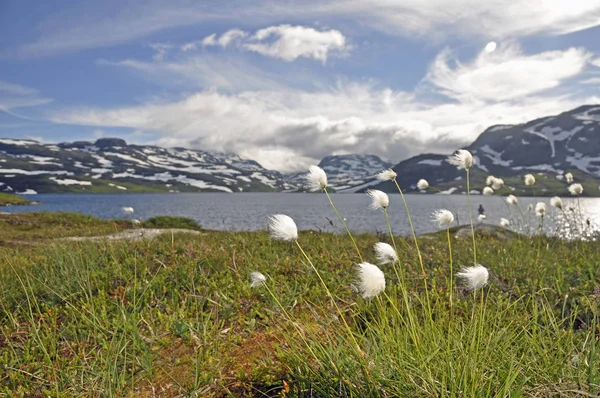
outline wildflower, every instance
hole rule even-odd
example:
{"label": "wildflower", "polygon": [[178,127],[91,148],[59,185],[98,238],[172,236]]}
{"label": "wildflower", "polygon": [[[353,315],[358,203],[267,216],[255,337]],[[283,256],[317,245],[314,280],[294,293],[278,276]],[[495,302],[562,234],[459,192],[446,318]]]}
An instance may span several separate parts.
{"label": "wildflower", "polygon": [[441,228],[447,228],[453,223],[454,219],[453,213],[450,211],[446,209],[442,209],[434,212],[432,216],[434,222]]}
{"label": "wildflower", "polygon": [[573,181],[573,177],[572,173],[569,172],[565,174],[565,178],[567,182],[568,183],[572,183]]}
{"label": "wildflower", "polygon": [[483,288],[488,282],[489,274],[487,268],[481,265],[477,264],[476,266],[468,267],[463,268],[462,271],[457,273],[457,277],[464,279],[464,282],[468,290],[475,290]]}
{"label": "wildflower", "polygon": [[381,265],[397,262],[398,258],[397,254],[394,248],[390,244],[379,242],[374,245],[374,249],[377,259]]}
{"label": "wildflower", "polygon": [[496,178],[493,176],[491,175],[486,178],[486,184],[487,186],[491,186]]}
{"label": "wildflower", "polygon": [[379,190],[367,190],[366,193],[370,198],[372,202],[371,203],[370,208],[374,210],[383,209],[385,210],[389,204],[389,198],[387,194]]}
{"label": "wildflower", "polygon": [[507,196],[506,200],[509,204],[516,205],[517,205],[518,201],[516,197],[514,195],[510,195],[508,196]]}
{"label": "wildflower", "polygon": [[534,209],[534,205],[533,204],[529,204],[528,208],[528,212],[530,212]]}
{"label": "wildflower", "polygon": [[397,176],[397,174],[391,169],[386,169],[388,170],[384,170],[377,174],[376,177],[377,179],[383,181],[394,180]]}
{"label": "wildflower", "polygon": [[269,226],[270,234],[273,239],[288,241],[294,241],[298,238],[298,234],[297,227],[295,223],[292,218],[286,215],[282,214],[276,214],[269,217]]}
{"label": "wildflower", "polygon": [[141,224],[141,221],[136,219],[132,219],[134,220],[131,220],[132,224],[137,224],[135,225]]}
{"label": "wildflower", "polygon": [[328,182],[327,180],[327,176],[324,170],[320,167],[315,165],[311,165],[307,174],[306,177],[309,189],[312,191],[324,190],[327,186]]}
{"label": "wildflower", "polygon": [[524,181],[525,185],[530,186],[534,185],[535,183],[535,178],[532,174],[528,174],[524,176]]}
{"label": "wildflower", "polygon": [[583,191],[583,188],[581,184],[577,183],[573,184],[571,184],[568,188],[568,189],[571,194],[571,195],[576,196],[580,195]]}
{"label": "wildflower", "polygon": [[537,216],[540,217],[544,217],[546,214],[546,204],[542,202],[538,202],[535,207],[535,211]]}
{"label": "wildflower", "polygon": [[252,272],[250,275],[250,280],[251,282],[250,287],[252,288],[257,287],[262,285],[266,283],[266,278],[262,273],[258,272]]}
{"label": "wildflower", "polygon": [[485,188],[484,186],[483,192],[482,190],[483,195],[489,196],[494,194],[494,190],[491,188],[487,186]]}
{"label": "wildflower", "polygon": [[449,163],[460,168],[468,169],[468,168],[472,167],[473,163],[473,159],[472,154],[468,151],[464,149],[459,149],[455,154],[451,156],[447,159],[448,163]]}
{"label": "wildflower", "polygon": [[424,179],[420,179],[417,184],[418,189],[421,190],[426,190],[429,186],[429,185],[428,181]]}
{"label": "wildflower", "polygon": [[563,208],[563,203],[560,197],[554,196],[556,197],[552,197],[550,201],[550,205],[554,207],[562,210]]}
{"label": "wildflower", "polygon": [[357,265],[358,272],[357,289],[363,298],[372,298],[385,290],[385,278],[383,272],[376,266],[368,262],[364,262]]}
{"label": "wildflower", "polygon": [[133,214],[134,212],[134,211],[133,207],[122,207],[121,210],[126,214]]}
{"label": "wildflower", "polygon": [[492,188],[495,190],[498,190],[502,188],[504,184],[504,182],[503,180],[499,178],[495,178],[492,184]]}
{"label": "wildflower", "polygon": [[509,220],[505,218],[501,218],[500,221],[500,225],[505,228],[509,226],[510,224]]}
{"label": "wildflower", "polygon": [[480,214],[478,217],[478,220],[481,224],[486,218],[486,216],[484,214]]}

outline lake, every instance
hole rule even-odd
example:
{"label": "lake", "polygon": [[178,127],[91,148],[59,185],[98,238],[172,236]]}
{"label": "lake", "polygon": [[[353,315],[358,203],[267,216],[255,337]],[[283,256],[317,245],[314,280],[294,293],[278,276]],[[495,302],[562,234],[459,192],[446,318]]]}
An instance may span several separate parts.
{"label": "lake", "polygon": [[[5,207],[4,212],[29,212],[33,211],[54,212],[79,212],[103,218],[131,218],[144,219],[158,215],[186,216],[195,219],[205,228],[217,230],[246,231],[266,229],[268,215],[279,213],[287,214],[293,218],[301,230],[343,231],[325,195],[321,193],[179,193],[175,194],[43,194],[27,196],[31,200],[41,201],[41,205]],[[412,194],[406,196],[416,233],[434,232],[437,228],[431,221],[431,212],[444,208],[451,210],[462,224],[468,223],[468,206],[467,197],[463,195],[436,195]],[[387,225],[382,211],[373,211],[368,208],[370,201],[366,194],[331,194],[332,199],[351,230],[355,232],[370,232],[387,231]],[[476,221],[478,205],[483,204],[487,218],[484,222],[497,225],[502,217],[510,219],[515,227],[523,224],[520,212],[515,206],[509,206],[501,196],[471,196],[473,213]],[[410,228],[401,198],[398,194],[390,194],[389,212],[394,232],[400,235],[410,234]],[[537,227],[538,223],[533,211],[527,212],[528,205],[541,200],[547,204],[549,213],[544,222],[548,232],[557,227],[553,217],[557,211],[549,206],[549,198],[529,198],[519,197],[519,203],[525,214],[526,223]],[[600,225],[600,199],[586,198],[581,200],[580,205],[585,217],[589,217],[593,225]],[[125,206],[135,208],[134,216],[126,216],[120,209]],[[578,203],[571,199],[565,199],[565,206]]]}

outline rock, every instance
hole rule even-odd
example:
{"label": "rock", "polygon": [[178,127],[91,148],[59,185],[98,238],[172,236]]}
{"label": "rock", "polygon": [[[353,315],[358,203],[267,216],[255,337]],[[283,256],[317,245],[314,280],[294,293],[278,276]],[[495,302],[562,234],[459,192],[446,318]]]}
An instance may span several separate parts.
{"label": "rock", "polygon": [[118,138],[101,138],[96,141],[94,145],[99,148],[116,147],[127,147],[127,144],[125,140]]}

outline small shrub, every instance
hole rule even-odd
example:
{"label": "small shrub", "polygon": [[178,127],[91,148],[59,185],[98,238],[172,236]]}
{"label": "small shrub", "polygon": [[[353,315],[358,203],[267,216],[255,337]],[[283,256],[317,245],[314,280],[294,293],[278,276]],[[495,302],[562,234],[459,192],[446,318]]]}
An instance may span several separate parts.
{"label": "small shrub", "polygon": [[192,219],[187,217],[173,216],[156,216],[150,218],[143,222],[143,227],[148,228],[171,228],[188,229],[199,230],[203,228],[199,225],[196,221]]}

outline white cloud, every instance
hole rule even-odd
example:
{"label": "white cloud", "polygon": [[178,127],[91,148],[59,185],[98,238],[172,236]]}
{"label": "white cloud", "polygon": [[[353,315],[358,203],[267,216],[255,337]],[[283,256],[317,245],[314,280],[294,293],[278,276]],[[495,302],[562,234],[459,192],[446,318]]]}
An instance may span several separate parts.
{"label": "white cloud", "polygon": [[347,50],[346,39],[342,33],[337,30],[331,30],[321,31],[308,27],[301,26],[279,25],[259,30],[242,46],[246,49],[268,56],[281,59],[289,62],[301,57],[311,58],[325,62],[330,52],[341,52]]}
{"label": "white cloud", "polygon": [[598,58],[591,61],[591,62],[594,66],[599,67],[600,67],[600,58]]}
{"label": "white cloud", "polygon": [[39,90],[32,88],[0,80],[0,110],[7,112],[12,109],[37,106],[47,104],[54,100],[51,98],[46,98],[41,96]]}
{"label": "white cloud", "polygon": [[232,29],[222,34],[218,39],[216,34],[212,34],[206,37],[202,41],[202,46],[220,46],[224,48],[228,46],[230,43],[239,41],[241,39],[247,36],[247,33],[241,30],[237,29]]}
{"label": "white cloud", "polygon": [[[530,55],[523,54],[518,45],[512,44],[501,47],[491,54],[483,50],[472,63],[462,64],[453,58],[449,50],[445,50],[437,56],[427,76],[427,80],[432,83],[446,95],[463,101],[468,100],[478,100],[491,101],[516,99],[546,90],[557,87],[565,80],[573,77],[582,72],[591,56],[584,48],[571,48],[564,51],[551,51]],[[452,60],[457,65],[453,68],[449,65]]]}
{"label": "white cloud", "polygon": [[166,56],[167,52],[172,48],[172,45],[167,44],[163,43],[152,43],[149,45],[154,51],[154,55],[153,53],[152,59],[156,61],[163,61]]}
{"label": "white cloud", "polygon": [[[340,54],[350,49],[347,45],[345,36],[339,30],[326,30],[320,31],[310,27],[285,25],[278,25],[257,30],[253,35],[238,29],[232,29],[219,36],[214,33],[203,38],[201,42],[202,47],[217,46],[224,48],[233,43],[243,50],[259,53],[263,55],[284,60],[289,62],[302,57],[318,60],[325,62],[330,54]],[[181,49],[185,52],[197,48],[197,43],[192,42],[183,45]]]}

